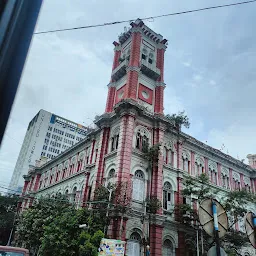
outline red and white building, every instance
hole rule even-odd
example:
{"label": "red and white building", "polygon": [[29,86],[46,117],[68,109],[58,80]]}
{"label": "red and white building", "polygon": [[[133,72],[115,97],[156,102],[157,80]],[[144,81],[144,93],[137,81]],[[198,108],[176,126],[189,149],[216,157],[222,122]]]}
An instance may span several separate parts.
{"label": "red and white building", "polygon": [[[245,188],[256,194],[256,168],[255,155],[249,155],[250,166],[181,132],[178,137],[177,128],[164,116],[164,58],[167,40],[147,27],[140,19],[131,23],[131,28],[120,36],[118,42],[114,42],[114,57],[111,78],[108,88],[108,94],[105,112],[94,121],[98,128],[88,134],[86,138],[56,157],[52,161],[45,163],[38,161],[36,166],[31,166],[28,175],[24,176],[25,180],[23,195],[44,196],[53,196],[58,193],[70,195],[71,200],[80,205],[93,199],[94,190],[101,183],[123,181],[131,184],[131,195],[133,214],[124,220],[123,225],[122,239],[127,241],[127,255],[134,256],[143,255],[144,247],[139,242],[150,234],[150,242],[151,256],[174,255],[180,256],[187,255],[188,242],[184,230],[179,230],[172,212],[175,204],[182,200],[181,194],[183,177],[187,175],[196,176],[202,173],[208,174],[213,188],[219,187],[224,193],[227,191]],[[156,195],[162,202],[163,207],[157,212],[155,224],[145,225],[147,218],[142,222],[145,205],[145,198]],[[144,145],[149,144],[150,146],[161,143],[161,152],[157,166],[151,171],[142,151]],[[108,232],[109,237],[117,238],[121,219],[116,219],[110,226]],[[27,207],[33,202],[28,198],[21,203],[23,208]],[[255,212],[255,205],[247,206]],[[242,228],[237,224],[237,229]]]}

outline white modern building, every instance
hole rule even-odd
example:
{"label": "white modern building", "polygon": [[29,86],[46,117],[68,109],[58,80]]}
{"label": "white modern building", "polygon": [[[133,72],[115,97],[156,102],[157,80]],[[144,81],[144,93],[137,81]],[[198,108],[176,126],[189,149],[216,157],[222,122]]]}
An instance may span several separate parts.
{"label": "white modern building", "polygon": [[24,184],[23,175],[28,173],[29,165],[36,163],[34,162],[40,159],[40,157],[44,158],[45,160],[52,159],[76,143],[84,138],[88,131],[88,128],[74,122],[68,120],[64,118],[51,113],[44,110],[40,110],[36,116],[31,120],[28,126],[27,130],[16,164],[11,180],[9,187],[9,189],[16,191],[21,191]]}

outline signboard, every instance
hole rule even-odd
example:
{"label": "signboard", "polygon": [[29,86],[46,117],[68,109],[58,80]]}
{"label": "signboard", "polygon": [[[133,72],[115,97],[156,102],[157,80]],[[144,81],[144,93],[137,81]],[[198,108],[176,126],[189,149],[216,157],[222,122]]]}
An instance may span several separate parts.
{"label": "signboard", "polygon": [[124,256],[125,248],[125,242],[120,240],[111,239],[107,239],[103,238],[101,241],[99,249],[98,256]]}

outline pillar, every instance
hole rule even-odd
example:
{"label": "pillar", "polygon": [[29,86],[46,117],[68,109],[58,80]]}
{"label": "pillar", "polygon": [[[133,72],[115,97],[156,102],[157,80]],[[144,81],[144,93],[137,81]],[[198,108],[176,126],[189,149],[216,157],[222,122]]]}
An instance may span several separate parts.
{"label": "pillar", "polygon": [[244,179],[244,175],[241,173],[240,172],[240,177],[241,189],[244,189],[245,187]]}
{"label": "pillar", "polygon": [[33,190],[35,193],[39,188],[39,183],[41,175],[42,174],[37,173],[35,179],[35,184]]}
{"label": "pillar", "polygon": [[217,163],[217,173],[218,181],[217,185],[222,186],[223,184],[222,185],[221,171],[221,164],[219,163]]}
{"label": "pillar", "polygon": [[150,254],[153,256],[162,256],[162,244],[163,230],[163,226],[155,224],[150,224]]}
{"label": "pillar", "polygon": [[[158,161],[157,165],[153,166],[152,176],[151,187],[151,196],[156,196],[162,203],[163,185],[163,158],[159,151]],[[159,128],[155,128],[153,132],[154,137],[153,144],[155,145],[159,143],[162,144],[164,136],[164,132],[163,129]],[[157,213],[160,214],[162,214],[162,208],[160,208]]]}
{"label": "pillar", "polygon": [[135,119],[135,114],[127,113],[128,114],[124,114],[121,118],[120,133],[119,137],[120,143],[118,144],[117,155],[117,168],[118,174],[117,172],[118,181],[120,182],[124,182],[131,181],[130,172],[131,165],[132,149],[132,145],[134,133]]}
{"label": "pillar", "polygon": [[191,173],[190,173],[192,177],[194,175],[195,167],[195,154],[192,150],[191,153]]}
{"label": "pillar", "polygon": [[164,86],[162,85],[157,85],[155,91],[155,106],[154,110],[156,112],[154,113],[163,114],[164,107],[163,106],[164,89]]}
{"label": "pillar", "polygon": [[140,53],[141,39],[141,35],[139,31],[136,31],[136,28],[132,30],[131,52],[129,64],[129,66],[127,69],[127,84],[125,88],[124,97],[125,98],[130,98],[135,100],[137,97],[138,78],[140,59]]}
{"label": "pillar", "polygon": [[230,190],[233,190],[234,189],[233,178],[232,170],[233,169],[229,168],[229,176]]}

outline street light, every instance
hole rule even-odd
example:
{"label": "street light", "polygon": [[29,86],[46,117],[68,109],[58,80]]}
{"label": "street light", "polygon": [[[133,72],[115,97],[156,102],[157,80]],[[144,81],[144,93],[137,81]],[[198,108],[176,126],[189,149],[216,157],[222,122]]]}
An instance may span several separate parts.
{"label": "street light", "polygon": [[87,228],[87,224],[82,224],[78,226],[80,227],[78,228],[80,228],[84,229]]}

